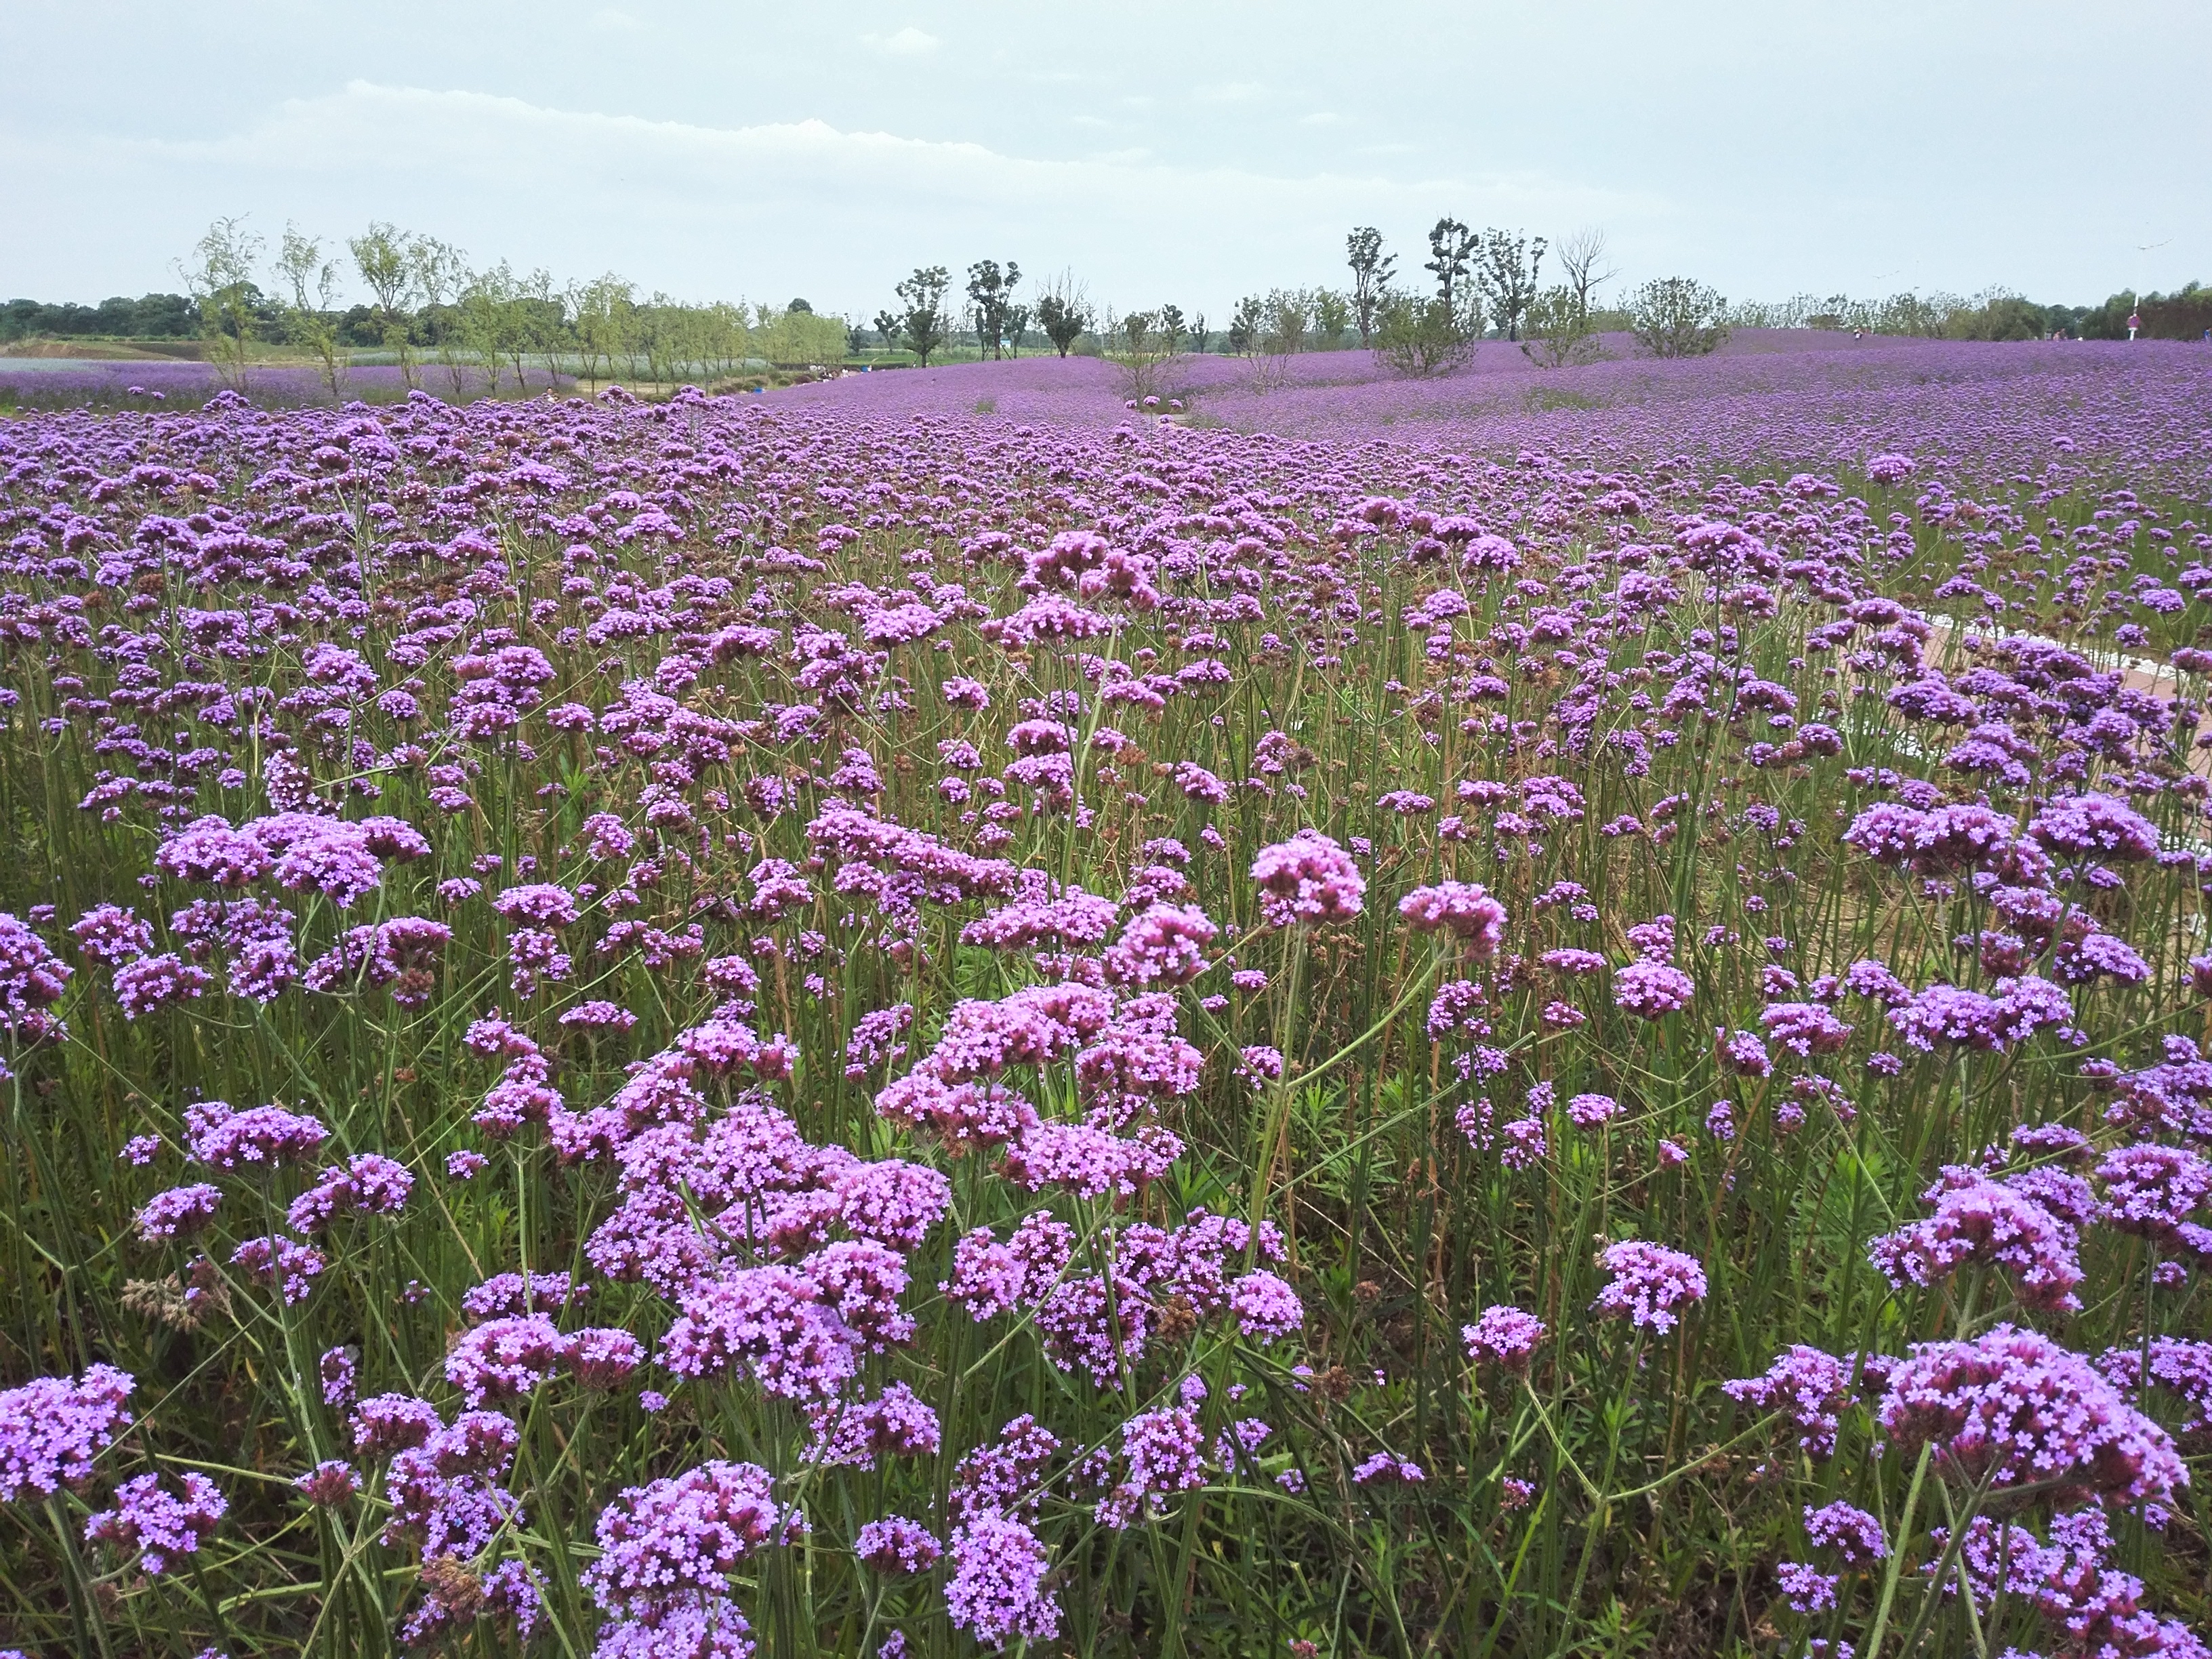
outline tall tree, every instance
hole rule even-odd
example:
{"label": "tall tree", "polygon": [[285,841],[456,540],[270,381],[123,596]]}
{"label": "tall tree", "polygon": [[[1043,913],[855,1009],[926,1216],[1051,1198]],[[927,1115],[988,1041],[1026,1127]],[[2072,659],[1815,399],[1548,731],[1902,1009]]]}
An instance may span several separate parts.
{"label": "tall tree", "polygon": [[1448,216],[1440,218],[1428,234],[1432,257],[1423,267],[1437,277],[1439,299],[1455,312],[1467,299],[1473,260],[1481,239],[1464,223]]}
{"label": "tall tree", "polygon": [[1519,321],[1538,294],[1540,265],[1548,244],[1541,236],[1532,239],[1492,228],[1481,234],[1479,245],[1480,265],[1479,282],[1492,314],[1510,341],[1519,339]]}
{"label": "tall tree", "polygon": [[458,396],[465,383],[465,366],[461,359],[462,335],[459,307],[470,279],[465,255],[456,246],[429,235],[411,238],[408,249],[409,261],[430,336],[453,391]]}
{"label": "tall tree", "polygon": [[1006,347],[1015,359],[1018,359],[1019,351],[1032,325],[1032,309],[1028,304],[1010,304],[1006,307],[1004,328]]}
{"label": "tall tree", "polygon": [[899,319],[906,345],[922,367],[927,367],[929,356],[942,347],[951,329],[944,307],[944,299],[950,284],[950,273],[945,266],[917,268],[908,279],[896,285],[895,291],[902,307]]}
{"label": "tall tree", "polygon": [[1018,263],[1009,260],[1002,271],[996,261],[986,259],[969,266],[967,290],[977,334],[979,351],[988,350],[994,358],[1002,357],[1008,310],[1021,275]]}
{"label": "tall tree", "polygon": [[1081,335],[1092,325],[1091,307],[1085,287],[1064,270],[1036,301],[1036,323],[1054,345],[1060,357],[1065,358]]}
{"label": "tall tree", "polygon": [[1231,351],[1240,356],[1249,355],[1259,340],[1262,326],[1264,302],[1259,295],[1248,295],[1239,301],[1234,311],[1227,333]]}
{"label": "tall tree", "polygon": [[325,259],[320,239],[304,234],[289,222],[282,236],[276,266],[286,292],[285,322],[290,341],[315,356],[333,399],[339,396],[345,360],[339,341],[336,311],[339,282],[336,260]]}
{"label": "tall tree", "polygon": [[1347,237],[1348,264],[1354,277],[1352,301],[1363,349],[1370,346],[1382,307],[1395,273],[1396,255],[1384,253],[1382,235],[1376,227],[1360,227],[1352,231]]}
{"label": "tall tree", "polygon": [[404,385],[412,390],[416,384],[410,312],[414,309],[414,265],[409,256],[410,236],[386,222],[372,222],[366,233],[348,241],[356,272],[372,295],[374,321],[383,344],[396,352]]}
{"label": "tall tree", "polygon": [[177,268],[200,313],[203,332],[211,363],[233,390],[241,391],[262,295],[252,279],[264,243],[261,236],[247,228],[242,216],[216,219],[186,259],[179,261]]}
{"label": "tall tree", "polygon": [[1605,233],[1601,229],[1585,228],[1566,238],[1556,251],[1566,279],[1565,286],[1571,294],[1580,319],[1586,320],[1591,309],[1591,299],[1596,289],[1619,274],[1609,261]]}

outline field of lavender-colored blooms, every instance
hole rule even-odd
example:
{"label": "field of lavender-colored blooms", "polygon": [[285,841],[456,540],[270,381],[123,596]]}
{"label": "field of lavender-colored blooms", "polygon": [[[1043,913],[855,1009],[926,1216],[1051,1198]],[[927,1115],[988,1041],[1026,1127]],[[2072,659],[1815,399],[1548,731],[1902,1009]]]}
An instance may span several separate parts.
{"label": "field of lavender-colored blooms", "polygon": [[2203,1656],[2212,1442],[2212,948],[2203,708],[2212,686],[2212,359],[2191,348],[1777,342],[1697,362],[1535,372],[1495,351],[1432,383],[1383,383],[1339,353],[1254,385],[1250,365],[1205,363],[1133,411],[1110,364],[1056,358],[856,377],[767,396],[258,409],[245,402],[0,422],[0,1647],[33,1656]]}

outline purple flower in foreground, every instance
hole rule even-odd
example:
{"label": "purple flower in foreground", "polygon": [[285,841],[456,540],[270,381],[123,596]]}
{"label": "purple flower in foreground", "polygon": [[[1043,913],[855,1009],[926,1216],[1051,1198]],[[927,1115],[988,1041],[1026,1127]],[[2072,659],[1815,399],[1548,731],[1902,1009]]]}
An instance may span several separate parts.
{"label": "purple flower in foreground", "polygon": [[0,1503],[13,1503],[27,1493],[50,1497],[61,1486],[76,1486],[91,1478],[94,1460],[133,1419],[122,1404],[136,1388],[133,1376],[113,1367],[94,1364],[76,1382],[65,1377],[42,1377],[0,1394]]}
{"label": "purple flower in foreground", "polygon": [[195,1472],[181,1476],[184,1495],[181,1499],[163,1490],[158,1475],[144,1474],[122,1483],[115,1493],[115,1508],[92,1515],[83,1531],[87,1542],[105,1542],[126,1557],[135,1555],[146,1572],[157,1576],[165,1572],[176,1557],[197,1553],[202,1543],[213,1534],[228,1510],[227,1501],[211,1480]]}
{"label": "purple flower in foreground", "polygon": [[361,1490],[362,1480],[351,1465],[342,1460],[325,1460],[307,1473],[296,1478],[293,1484],[312,1504],[323,1508],[341,1507]]}
{"label": "purple flower in foreground", "polygon": [[1996,1265],[2007,1270],[2023,1305],[2051,1310],[2075,1310],[2081,1305],[2073,1289],[2085,1278],[2076,1255],[2076,1231],[2033,1197],[1968,1167],[1948,1166],[1942,1182],[1928,1194],[1936,1205],[1936,1213],[1872,1241],[1868,1257],[1894,1287],[1936,1285],[1970,1261]]}
{"label": "purple flower in foreground", "polygon": [[1353,1469],[1352,1478],[1354,1484],[1363,1486],[1378,1483],[1401,1485],[1418,1485],[1425,1483],[1425,1473],[1420,1465],[1382,1451],[1366,1459]]}
{"label": "purple flower in foreground", "polygon": [[1504,906],[1478,884],[1447,882],[1414,889],[1400,900],[1399,911],[1414,930],[1425,933],[1447,932],[1465,941],[1476,957],[1493,956],[1502,941],[1507,915]]}
{"label": "purple flower in foreground", "polygon": [[1686,1007],[1695,992],[1695,983],[1689,975],[1663,962],[1642,958],[1617,969],[1613,975],[1615,1004],[1626,1012],[1655,1020]]}
{"label": "purple flower in foreground", "polygon": [[1462,1336],[1471,1361],[1493,1363],[1513,1373],[1526,1374],[1535,1347],[1547,1333],[1544,1322],[1534,1316],[1511,1305],[1499,1304],[1486,1308],[1474,1323],[1462,1327]]}
{"label": "purple flower in foreground", "polygon": [[1943,1472],[1969,1483],[1991,1479],[1997,1488],[2045,1482],[2057,1486],[2057,1500],[2084,1495],[2108,1503],[2170,1504],[2190,1478],[2166,1431],[2136,1411],[2086,1359],[2038,1334],[2001,1324],[1978,1340],[1919,1345],[1893,1371],[1877,1413],[1881,1427],[1903,1449],[1931,1443]]}
{"label": "purple flower in foreground", "polygon": [[1287,927],[1346,920],[1362,912],[1365,884],[1350,854],[1334,840],[1310,828],[1299,830],[1291,840],[1263,848],[1251,867],[1250,876],[1260,890],[1261,915],[1269,926]]}
{"label": "purple flower in foreground", "polygon": [[927,1571],[943,1554],[942,1546],[933,1534],[921,1523],[895,1514],[862,1525],[854,1540],[854,1556],[878,1573],[912,1574]]}
{"label": "purple flower in foreground", "polygon": [[205,1182],[170,1188],[155,1195],[141,1208],[135,1220],[140,1241],[152,1243],[192,1237],[212,1219],[222,1199],[220,1189]]}
{"label": "purple flower in foreground", "polygon": [[1846,1566],[1856,1566],[1886,1558],[1887,1551],[1881,1524],[1875,1516],[1838,1500],[1816,1510],[1808,1505],[1803,1510],[1807,1534],[1815,1547],[1834,1550]]}
{"label": "purple flower in foreground", "polygon": [[1601,1267],[1610,1278],[1592,1306],[1608,1316],[1627,1317],[1634,1326],[1665,1332],[1677,1324],[1676,1309],[1705,1297],[1708,1284],[1701,1266],[1695,1258],[1668,1248],[1631,1239],[1610,1246],[1601,1254]]}
{"label": "purple flower in foreground", "polygon": [[767,1471],[748,1462],[708,1462],[673,1478],[626,1489],[602,1511],[594,1528],[603,1554],[581,1574],[582,1584],[603,1611],[637,1613],[679,1597],[719,1594],[741,1560],[771,1538],[781,1519]]}
{"label": "purple flower in foreground", "polygon": [[716,1594],[690,1602],[653,1605],[602,1626],[592,1659],[750,1659],[756,1650],[746,1619],[731,1599]]}
{"label": "purple flower in foreground", "polygon": [[2098,1218],[2116,1230],[2160,1243],[2174,1242],[2194,1213],[2212,1196],[2212,1164],[2193,1152],[2176,1147],[2147,1144],[2123,1147],[2106,1156],[2094,1172],[2106,1189]]}
{"label": "purple flower in foreground", "polygon": [[954,1627],[969,1632],[977,1642],[1001,1650],[1015,1636],[1042,1644],[1058,1635],[1060,1615],[1059,1602],[1045,1586],[1049,1561],[1044,1547],[1025,1524],[992,1512],[976,1516],[955,1530],[951,1546],[954,1568],[945,1590],[945,1605]]}
{"label": "purple flower in foreground", "polygon": [[1295,1334],[1303,1325],[1304,1310],[1297,1292],[1279,1277],[1264,1270],[1258,1270],[1236,1279],[1230,1290],[1230,1309],[1237,1318],[1241,1334],[1265,1346],[1277,1339]]}
{"label": "purple flower in foreground", "polygon": [[1785,1562],[1778,1565],[1777,1577],[1784,1596],[1795,1613],[1808,1616],[1833,1608],[1837,1603],[1837,1593],[1840,1584],[1839,1577],[1822,1573],[1809,1564]]}
{"label": "purple flower in foreground", "polygon": [[1723,1382],[1722,1390],[1737,1401],[1762,1409],[1785,1411],[1802,1431],[1799,1444],[1814,1457],[1825,1458],[1833,1455],[1841,1413],[1856,1401],[1850,1386],[1851,1363],[1807,1345],[1791,1345],[1761,1376]]}

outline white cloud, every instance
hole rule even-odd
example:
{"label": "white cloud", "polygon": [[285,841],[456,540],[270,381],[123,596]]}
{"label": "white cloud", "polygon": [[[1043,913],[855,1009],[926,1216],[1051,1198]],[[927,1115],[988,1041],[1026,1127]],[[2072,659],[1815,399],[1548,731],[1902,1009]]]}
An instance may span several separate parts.
{"label": "white cloud", "polygon": [[872,31],[860,35],[861,43],[872,50],[889,56],[917,57],[933,53],[941,44],[939,39],[911,25],[888,35]]}
{"label": "white cloud", "polygon": [[1313,112],[1301,118],[1302,125],[1321,127],[1339,125],[1345,124],[1345,118],[1333,112],[1324,111]]}
{"label": "white cloud", "polygon": [[1234,82],[1197,88],[1197,96],[1202,100],[1213,103],[1231,103],[1251,101],[1265,95],[1267,89],[1260,83],[1249,82]]}
{"label": "white cloud", "polygon": [[[11,199],[15,249],[13,280],[27,292],[91,290],[142,270],[154,282],[167,253],[188,246],[216,215],[246,212],[264,231],[293,218],[319,234],[341,235],[376,217],[448,238],[476,257],[582,278],[613,265],[646,287],[701,298],[805,293],[823,308],[872,312],[896,274],[911,265],[1012,256],[1036,270],[1072,265],[1098,295],[1176,293],[1205,306],[1255,285],[1334,280],[1345,225],[1378,222],[1402,240],[1445,210],[1479,223],[1606,223],[1621,236],[1660,220],[1665,204],[1537,177],[1401,179],[1360,165],[1300,178],[1164,161],[1139,150],[1066,161],[1026,158],[977,144],[840,129],[817,119],[722,127],[551,108],[509,96],[353,82],[333,94],[286,101],[248,129],[210,140],[54,139],[0,133],[0,174],[38,184]],[[87,199],[110,202],[113,212],[87,216]]]}

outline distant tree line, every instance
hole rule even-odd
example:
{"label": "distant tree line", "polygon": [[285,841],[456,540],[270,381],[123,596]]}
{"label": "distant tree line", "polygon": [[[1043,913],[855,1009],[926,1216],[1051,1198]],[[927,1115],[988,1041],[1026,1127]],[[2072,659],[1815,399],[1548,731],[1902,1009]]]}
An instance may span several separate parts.
{"label": "distant tree line", "polygon": [[150,292],[135,300],[123,296],[111,297],[94,306],[16,299],[0,306],[0,343],[40,337],[60,338],[100,337],[144,339],[185,339],[198,337],[200,326],[198,304],[187,295]]}
{"label": "distant tree line", "polygon": [[[610,274],[556,287],[547,272],[475,265],[454,246],[378,221],[341,244],[285,228],[274,258],[242,219],[218,220],[177,268],[185,291],[111,298],[94,306],[15,299],[0,306],[0,343],[40,337],[202,341],[210,362],[238,380],[255,353],[281,348],[311,357],[336,395],[354,352],[386,352],[410,386],[433,373],[527,389],[532,372],[665,383],[735,379],[753,365],[825,365],[872,351],[903,353],[922,365],[960,349],[986,358],[1018,357],[1024,347],[1112,357],[1148,387],[1164,365],[1192,353],[1223,352],[1256,359],[1263,382],[1298,353],[1362,347],[1406,375],[1430,375],[1464,361],[1482,339],[1509,341],[1542,367],[1565,367],[1601,356],[1601,335],[1624,333],[1654,356],[1698,356],[1717,349],[1736,328],[1811,328],[1958,340],[2125,339],[2131,314],[2143,338],[2198,339],[2212,329],[2212,292],[2192,282],[2172,294],[2119,292],[2095,307],[2039,303],[2002,288],[1972,296],[1905,292],[1877,301],[1802,294],[1778,303],[1729,302],[1709,286],[1684,276],[1652,279],[1605,305],[1599,291],[1617,277],[1602,233],[1586,230],[1558,240],[1441,216],[1431,228],[1418,273],[1403,272],[1376,227],[1357,227],[1346,239],[1346,285],[1272,289],[1238,299],[1220,327],[1172,302],[1124,313],[1095,304],[1070,272],[1024,286],[1019,263],[986,258],[968,264],[961,289],[946,265],[915,267],[872,322],[817,314],[804,298],[779,306],[683,301]],[[340,303],[348,276],[367,299]]]}
{"label": "distant tree line", "polygon": [[1969,298],[1940,293],[1924,296],[1907,292],[1877,301],[1802,295],[1778,304],[1738,306],[1729,319],[1742,327],[1805,327],[1962,340],[2002,341],[2048,338],[2056,334],[2082,339],[2126,339],[2128,317],[2141,316],[2140,337],[2198,340],[2212,325],[2212,293],[2192,281],[2172,295],[2123,291],[2094,307],[2039,303],[2001,287]]}

